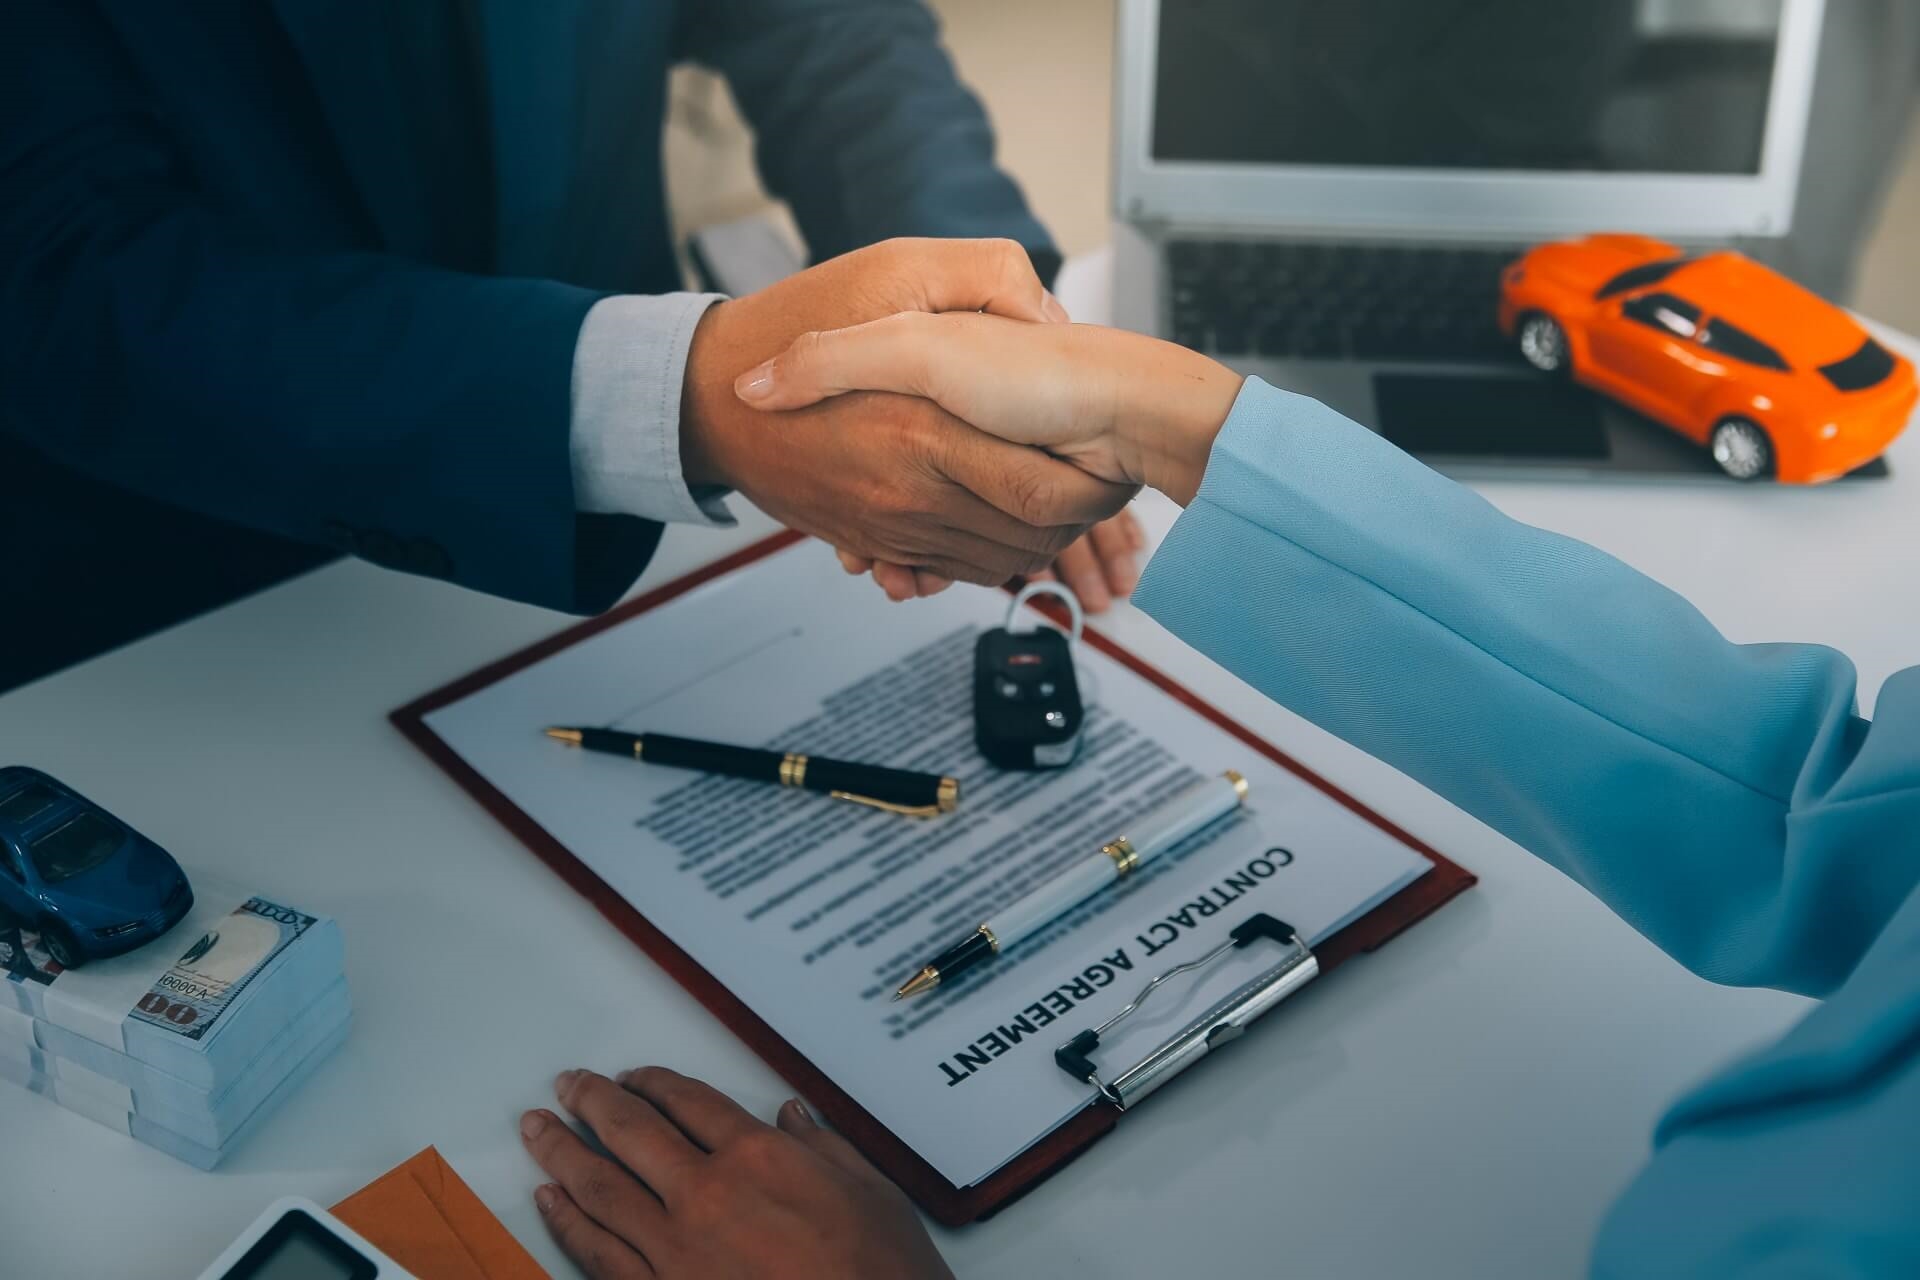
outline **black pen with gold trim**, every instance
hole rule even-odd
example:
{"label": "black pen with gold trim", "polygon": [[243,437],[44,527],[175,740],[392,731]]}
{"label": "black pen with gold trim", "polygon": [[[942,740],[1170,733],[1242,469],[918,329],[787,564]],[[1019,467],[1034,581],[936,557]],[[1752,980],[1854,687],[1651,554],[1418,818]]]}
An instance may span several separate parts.
{"label": "black pen with gold trim", "polygon": [[589,750],[625,756],[648,763],[703,771],[809,790],[854,803],[914,817],[930,817],[955,810],[959,800],[959,782],[955,778],[792,753],[714,743],[654,733],[636,734],[608,728],[549,727],[544,731],[550,738]]}

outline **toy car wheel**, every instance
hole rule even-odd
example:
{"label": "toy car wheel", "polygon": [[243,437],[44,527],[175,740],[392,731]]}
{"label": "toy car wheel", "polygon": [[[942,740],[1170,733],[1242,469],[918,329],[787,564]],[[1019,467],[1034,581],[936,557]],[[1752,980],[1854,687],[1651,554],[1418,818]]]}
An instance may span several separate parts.
{"label": "toy car wheel", "polygon": [[1535,369],[1548,374],[1566,374],[1570,367],[1569,349],[1565,332],[1555,320],[1543,313],[1533,312],[1521,317],[1517,329],[1517,344],[1522,358]]}
{"label": "toy car wheel", "polygon": [[63,969],[69,970],[77,968],[85,962],[85,956],[76,943],[70,931],[56,921],[44,921],[40,928],[42,944],[52,959]]}
{"label": "toy car wheel", "polygon": [[1762,427],[1746,419],[1734,417],[1724,420],[1715,427],[1710,444],[1711,455],[1718,466],[1731,478],[1742,481],[1751,481],[1770,474],[1774,464],[1774,455],[1770,440]]}

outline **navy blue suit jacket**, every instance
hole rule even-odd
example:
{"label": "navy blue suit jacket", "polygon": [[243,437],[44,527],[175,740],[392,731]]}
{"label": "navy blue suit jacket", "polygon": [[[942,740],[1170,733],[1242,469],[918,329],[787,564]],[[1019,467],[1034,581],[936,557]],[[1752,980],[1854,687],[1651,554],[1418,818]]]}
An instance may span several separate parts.
{"label": "navy blue suit jacket", "polygon": [[1009,235],[1044,251],[1045,237],[992,159],[989,125],[938,47],[933,19],[915,0],[279,0],[248,4],[177,0],[10,0],[0,13],[0,546],[0,688],[338,551],[567,611],[596,611],[614,601],[643,566],[661,530],[649,521],[575,513],[569,447],[571,361],[581,318],[603,295],[678,289],[659,163],[668,68],[684,58],[725,73],[756,131],[766,184],[791,203],[817,258],[896,234]]}

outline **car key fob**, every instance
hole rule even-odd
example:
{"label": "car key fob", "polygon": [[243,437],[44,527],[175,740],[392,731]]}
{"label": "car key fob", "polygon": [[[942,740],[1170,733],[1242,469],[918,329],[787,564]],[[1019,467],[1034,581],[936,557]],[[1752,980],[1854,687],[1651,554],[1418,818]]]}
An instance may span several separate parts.
{"label": "car key fob", "polygon": [[1078,752],[1085,715],[1067,635],[1048,627],[1016,632],[1003,627],[982,632],[976,643],[974,681],[974,718],[976,743],[983,756],[1000,769],[1031,770],[1062,767],[1072,762]]}

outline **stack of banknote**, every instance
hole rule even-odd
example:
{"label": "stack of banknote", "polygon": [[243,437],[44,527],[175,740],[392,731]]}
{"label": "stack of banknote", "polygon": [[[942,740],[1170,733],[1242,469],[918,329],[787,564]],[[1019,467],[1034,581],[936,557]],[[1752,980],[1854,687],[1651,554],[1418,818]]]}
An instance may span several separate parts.
{"label": "stack of banknote", "polygon": [[178,926],[135,952],[62,971],[30,930],[0,932],[0,1077],[200,1168],[211,1169],[261,1125],[344,1040],[352,1017],[337,923],[262,895],[197,885],[195,904]]}

